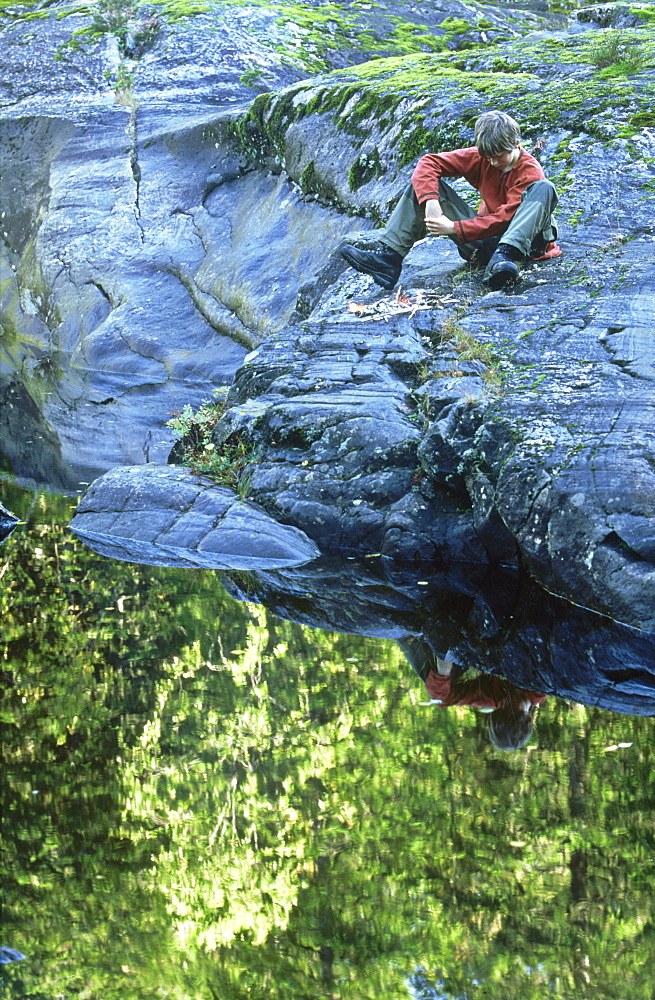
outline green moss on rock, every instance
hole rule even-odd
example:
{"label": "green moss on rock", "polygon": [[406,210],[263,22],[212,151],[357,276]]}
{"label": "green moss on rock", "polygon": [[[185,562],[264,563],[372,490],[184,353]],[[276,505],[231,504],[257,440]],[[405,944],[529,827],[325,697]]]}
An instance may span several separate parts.
{"label": "green moss on rock", "polygon": [[[471,144],[475,118],[490,106],[506,111],[521,121],[527,139],[561,128],[604,141],[617,135],[628,136],[645,127],[652,127],[654,92],[650,73],[628,79],[601,80],[592,61],[593,42],[576,38],[577,51],[565,40],[546,40],[529,46],[505,46],[502,50],[485,47],[465,58],[461,54],[428,52],[372,60],[292,87],[275,95],[260,95],[238,127],[243,148],[255,159],[284,157],[286,131],[291,123],[316,114],[324,117],[321,128],[329,127],[352,138],[355,150],[347,178],[352,192],[376,177],[377,164],[365,166],[362,149],[383,148],[386,170],[392,162],[400,169],[427,151]],[[655,32],[647,26],[634,32],[647,64],[655,57]],[[522,58],[535,72],[516,72]]]}
{"label": "green moss on rock", "polygon": [[367,183],[376,178],[382,176],[384,170],[381,163],[378,149],[375,147],[371,150],[361,152],[350,168],[348,179],[350,191],[355,191]]}
{"label": "green moss on rock", "polygon": [[644,128],[655,128],[655,109],[642,111],[630,117],[629,124],[640,130]]}
{"label": "green moss on rock", "polygon": [[318,180],[315,165],[315,161],[312,159],[303,170],[299,180],[300,186],[305,193],[316,190]]}

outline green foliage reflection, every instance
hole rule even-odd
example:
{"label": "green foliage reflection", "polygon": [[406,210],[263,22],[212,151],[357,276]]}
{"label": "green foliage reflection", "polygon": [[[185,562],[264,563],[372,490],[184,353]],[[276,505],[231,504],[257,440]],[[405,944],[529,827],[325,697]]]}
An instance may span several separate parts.
{"label": "green foliage reflection", "polygon": [[[361,637],[314,632],[228,598],[215,574],[171,571],[111,562],[90,552],[64,531],[70,500],[40,497],[27,520],[0,549],[3,636],[5,785],[5,942],[27,954],[27,961],[4,968],[5,997],[203,1000],[408,997],[405,978],[419,964],[441,978],[445,997],[602,1000],[648,996],[654,955],[652,898],[653,866],[652,720],[627,718],[551,701],[540,709],[531,750],[508,758],[487,744],[482,721],[467,709],[434,710],[395,645]],[[3,497],[5,505],[24,515],[19,494]]]}

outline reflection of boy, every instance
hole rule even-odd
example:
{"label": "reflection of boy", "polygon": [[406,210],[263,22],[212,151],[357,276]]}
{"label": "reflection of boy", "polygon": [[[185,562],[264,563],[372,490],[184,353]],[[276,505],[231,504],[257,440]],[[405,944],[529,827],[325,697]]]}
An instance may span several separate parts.
{"label": "reflection of boy", "polygon": [[[546,178],[540,164],[521,147],[519,127],[513,118],[501,111],[490,111],[479,117],[475,124],[475,146],[422,157],[378,242],[364,248],[346,244],[340,248],[340,253],[355,270],[371,275],[375,283],[388,290],[394,287],[400,276],[403,260],[414,244],[426,235],[450,237],[462,258],[486,266],[483,282],[493,290],[517,281],[520,261],[557,256],[561,252],[554,242],[558,233],[551,217],[558,200],[555,188]],[[480,193],[482,200],[476,214],[443,178],[463,177]]]}
{"label": "reflection of boy", "polygon": [[455,665],[451,659],[442,659],[435,655],[428,643],[413,637],[397,642],[410,663],[424,682],[432,703],[444,707],[459,705],[474,708],[489,715],[489,739],[497,748],[506,750],[519,749],[527,743],[531,735],[533,726],[532,713],[534,706],[546,701],[546,695],[518,687],[507,680],[498,676],[481,674],[473,679],[465,680],[454,679],[452,673]]}
{"label": "reflection of boy", "polygon": [[451,680],[453,662],[435,658],[436,671],[431,669],[424,682],[432,703],[445,707],[456,705],[467,705],[489,714],[489,737],[492,743],[500,749],[519,749],[528,742],[533,729],[532,712],[534,706],[546,700],[546,695],[519,688],[508,681],[495,675],[480,675],[471,680]]}

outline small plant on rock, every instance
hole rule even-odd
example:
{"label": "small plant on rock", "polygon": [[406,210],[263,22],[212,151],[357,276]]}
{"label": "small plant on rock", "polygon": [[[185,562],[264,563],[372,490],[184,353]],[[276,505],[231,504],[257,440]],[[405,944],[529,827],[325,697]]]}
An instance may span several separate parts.
{"label": "small plant on rock", "polygon": [[130,22],[136,15],[136,6],[122,0],[99,0],[92,22],[91,31],[95,37],[99,37],[105,34],[114,34],[120,41],[126,37]]}
{"label": "small plant on rock", "polygon": [[483,364],[486,370],[481,376],[489,388],[500,389],[503,381],[503,377],[500,367],[501,358],[491,345],[481,342],[471,333],[454,320],[450,319],[443,323],[440,333],[442,344],[449,342],[453,344],[461,361],[477,361]]}
{"label": "small plant on rock", "polygon": [[99,0],[93,7],[93,15],[90,24],[73,32],[69,39],[62,44],[57,51],[55,59],[62,59],[68,51],[82,51],[86,45],[97,43],[101,39],[107,36],[113,36],[116,40],[121,60],[128,59],[138,62],[144,54],[155,42],[161,30],[164,18],[155,12],[155,7],[140,9],[138,2],[130,0]]}
{"label": "small plant on rock", "polygon": [[598,41],[590,53],[590,61],[601,71],[599,75],[603,78],[628,75],[635,73],[642,69],[646,63],[646,58],[640,46],[631,40],[621,31],[611,31]]}
{"label": "small plant on rock", "polygon": [[215,398],[203,401],[195,411],[188,403],[167,422],[167,426],[179,433],[182,440],[189,439],[189,445],[193,447],[201,445],[210,440],[211,432],[225,409],[227,389],[216,389],[212,391]]}
{"label": "small plant on rock", "polygon": [[123,59],[118,66],[114,88],[114,92],[117,103],[121,104],[129,108],[136,108],[136,102],[133,89],[134,75],[134,69],[129,66]]}
{"label": "small plant on rock", "polygon": [[173,456],[179,463],[190,467],[195,473],[205,475],[222,485],[234,489],[239,489],[241,472],[253,458],[252,451],[238,434],[232,435],[229,441],[217,447],[211,438],[213,430],[225,410],[227,389],[216,389],[214,393],[215,399],[205,400],[195,411],[188,403],[166,423],[181,436],[173,450]]}

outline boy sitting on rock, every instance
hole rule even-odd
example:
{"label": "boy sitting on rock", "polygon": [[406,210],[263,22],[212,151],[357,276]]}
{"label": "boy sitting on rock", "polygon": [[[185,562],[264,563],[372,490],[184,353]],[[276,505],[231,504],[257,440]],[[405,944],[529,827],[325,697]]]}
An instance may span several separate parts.
{"label": "boy sitting on rock", "polygon": [[[339,248],[341,254],[353,268],[372,277],[375,283],[387,290],[393,289],[400,276],[403,260],[414,244],[426,236],[446,236],[453,240],[461,257],[467,261],[486,266],[483,282],[494,291],[517,281],[520,263],[524,259],[536,260],[559,256],[561,251],[554,242],[557,232],[552,215],[558,201],[554,185],[546,179],[541,164],[521,147],[519,126],[512,117],[496,109],[480,116],[475,123],[475,146],[438,154],[427,154],[419,160],[408,186],[376,243],[364,248],[346,244]],[[456,193],[443,177],[463,177],[480,193],[482,200],[476,214]]]}

